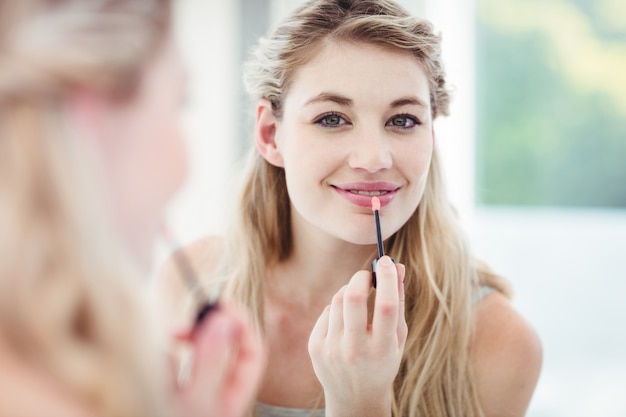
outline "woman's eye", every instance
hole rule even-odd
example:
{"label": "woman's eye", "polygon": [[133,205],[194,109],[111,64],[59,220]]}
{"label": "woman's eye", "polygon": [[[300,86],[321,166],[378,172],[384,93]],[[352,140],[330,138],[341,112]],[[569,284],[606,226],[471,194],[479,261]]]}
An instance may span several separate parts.
{"label": "woman's eye", "polygon": [[326,127],[335,127],[347,124],[347,122],[341,115],[334,113],[329,113],[322,116],[315,120],[315,124],[316,123]]}
{"label": "woman's eye", "polygon": [[387,126],[403,128],[406,129],[414,127],[420,124],[419,120],[413,116],[407,115],[395,115],[387,122]]}

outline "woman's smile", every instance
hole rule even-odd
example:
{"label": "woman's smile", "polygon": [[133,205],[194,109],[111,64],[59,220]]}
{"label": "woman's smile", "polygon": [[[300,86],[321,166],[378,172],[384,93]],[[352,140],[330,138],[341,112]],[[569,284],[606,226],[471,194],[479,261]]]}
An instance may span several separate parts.
{"label": "woman's smile", "polygon": [[376,195],[379,198],[380,202],[383,207],[389,204],[394,198],[401,187],[393,183],[387,182],[352,182],[354,183],[331,184],[331,187],[341,196],[351,203],[361,207],[371,207],[371,198]]}
{"label": "woman's smile", "polygon": [[430,113],[428,79],[419,61],[409,53],[361,43],[332,43],[322,47],[310,61],[297,70],[284,101],[281,119],[269,117],[271,109],[264,105],[257,130],[263,143],[267,143],[273,151],[271,161],[284,170],[292,212],[292,233],[297,234],[304,230],[316,230],[332,238],[359,245],[376,243],[371,231],[371,219],[360,215],[371,208],[371,197],[377,196],[385,212],[380,216],[386,239],[401,228],[415,211],[423,195],[433,150],[432,121]]}

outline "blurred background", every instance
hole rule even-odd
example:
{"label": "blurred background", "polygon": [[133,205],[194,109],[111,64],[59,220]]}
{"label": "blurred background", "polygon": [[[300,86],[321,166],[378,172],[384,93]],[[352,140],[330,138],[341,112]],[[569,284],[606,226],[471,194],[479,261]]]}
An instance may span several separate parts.
{"label": "blurred background", "polygon": [[[514,304],[538,331],[544,346],[544,369],[527,416],[536,417],[626,417],[626,287],[626,0],[406,0],[398,1],[414,14],[431,20],[443,36],[444,62],[455,94],[450,117],[436,122],[437,141],[443,156],[451,199],[458,209],[478,256],[511,281],[516,293]],[[302,1],[296,0],[183,0],[177,3],[177,34],[189,72],[189,99],[183,115],[189,139],[191,169],[188,183],[170,209],[169,220],[183,242],[223,232],[242,158],[252,145],[253,106],[242,91],[241,66],[254,42]]]}

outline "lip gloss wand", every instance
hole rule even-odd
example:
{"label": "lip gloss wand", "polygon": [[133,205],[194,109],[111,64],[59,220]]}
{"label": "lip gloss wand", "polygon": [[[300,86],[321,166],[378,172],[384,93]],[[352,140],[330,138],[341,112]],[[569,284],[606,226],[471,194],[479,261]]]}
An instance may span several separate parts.
{"label": "lip gloss wand", "polygon": [[377,246],[378,256],[372,262],[372,283],[374,288],[376,288],[376,269],[378,260],[384,255],[384,249],[381,231],[380,220],[380,202],[379,197],[373,196],[371,200],[372,210],[374,214],[375,224],[376,228],[377,242]]}
{"label": "lip gloss wand", "polygon": [[180,250],[176,240],[168,228],[163,225],[161,229],[162,236],[171,247],[172,253],[172,257],[181,277],[182,277],[195,299],[199,307],[194,320],[194,327],[198,327],[209,313],[218,308],[218,300],[219,288],[216,294],[209,295],[203,289],[197,272],[189,259],[184,252]]}
{"label": "lip gloss wand", "polygon": [[[161,232],[163,238],[171,247],[173,260],[180,274],[194,297],[199,308],[196,312],[192,332],[196,332],[208,315],[219,307],[218,301],[219,287],[213,297],[209,296],[203,288],[198,275],[190,260],[182,250],[180,250],[176,240],[171,233],[168,228],[162,225]],[[194,350],[188,347],[183,350],[179,362],[179,367],[177,375],[177,383],[179,387],[183,387],[189,382],[194,359]]]}

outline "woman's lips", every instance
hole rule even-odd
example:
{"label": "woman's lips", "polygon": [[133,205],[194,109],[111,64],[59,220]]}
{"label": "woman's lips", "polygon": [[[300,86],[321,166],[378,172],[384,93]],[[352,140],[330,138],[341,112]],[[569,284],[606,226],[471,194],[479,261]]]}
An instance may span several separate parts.
{"label": "woman's lips", "polygon": [[392,201],[400,187],[391,183],[379,182],[377,183],[355,183],[336,185],[332,185],[338,194],[345,198],[351,203],[361,207],[371,207],[371,198],[374,196],[378,197],[382,208],[387,205]]}

